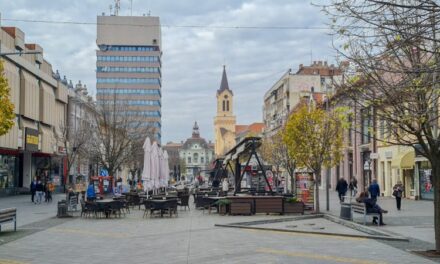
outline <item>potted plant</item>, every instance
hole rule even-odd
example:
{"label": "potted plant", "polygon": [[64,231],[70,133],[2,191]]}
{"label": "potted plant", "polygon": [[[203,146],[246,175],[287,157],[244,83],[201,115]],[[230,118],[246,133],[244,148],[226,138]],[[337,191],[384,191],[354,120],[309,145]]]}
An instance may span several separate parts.
{"label": "potted plant", "polygon": [[224,215],[226,215],[229,211],[229,205],[231,204],[231,200],[225,199],[221,199],[215,202],[217,206],[218,204],[219,214]]}
{"label": "potted plant", "polygon": [[299,213],[304,214],[304,204],[302,200],[298,198],[293,197],[291,198],[285,199],[283,203],[283,212],[286,213]]}

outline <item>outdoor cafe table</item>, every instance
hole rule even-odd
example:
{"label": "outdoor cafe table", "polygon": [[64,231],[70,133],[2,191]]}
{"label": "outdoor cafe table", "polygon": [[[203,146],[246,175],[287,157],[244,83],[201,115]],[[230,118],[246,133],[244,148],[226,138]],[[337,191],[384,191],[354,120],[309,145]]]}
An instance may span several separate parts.
{"label": "outdoor cafe table", "polygon": [[[95,202],[100,210],[104,209],[106,206],[107,205],[115,201],[112,199],[103,199],[101,200],[95,200]],[[109,217],[109,213],[108,212],[104,212],[106,216],[107,219]]]}
{"label": "outdoor cafe table", "polygon": [[[164,203],[168,202],[170,200],[168,199],[169,200],[163,199],[148,199],[147,201],[152,204],[152,209],[155,209],[159,207],[162,207]],[[169,207],[167,208],[160,208],[160,213],[162,218],[163,216],[163,214],[164,210],[169,209],[170,209]]]}

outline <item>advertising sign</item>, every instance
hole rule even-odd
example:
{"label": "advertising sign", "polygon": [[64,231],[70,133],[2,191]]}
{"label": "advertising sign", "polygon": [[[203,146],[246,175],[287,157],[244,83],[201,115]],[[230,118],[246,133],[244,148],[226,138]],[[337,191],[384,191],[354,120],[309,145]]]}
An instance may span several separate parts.
{"label": "advertising sign", "polygon": [[302,172],[297,172],[296,174],[295,172],[296,186],[296,192],[297,198],[301,199],[305,204],[306,208],[306,209],[310,209],[313,210],[314,208],[314,184],[313,175],[312,173]]}
{"label": "advertising sign", "polygon": [[422,199],[433,200],[434,198],[434,191],[432,179],[432,173],[431,169],[424,169],[419,171],[420,177],[420,191],[421,197]]}
{"label": "advertising sign", "polygon": [[33,129],[31,128],[27,128],[26,126],[25,131],[25,150],[32,151],[38,151],[39,139],[39,135],[38,130]]}

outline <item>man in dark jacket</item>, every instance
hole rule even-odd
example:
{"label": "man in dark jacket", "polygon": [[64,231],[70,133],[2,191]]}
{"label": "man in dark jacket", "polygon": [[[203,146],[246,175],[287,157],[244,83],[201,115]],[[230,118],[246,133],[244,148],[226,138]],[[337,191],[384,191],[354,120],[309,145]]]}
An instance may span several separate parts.
{"label": "man in dark jacket", "polygon": [[[383,213],[387,213],[388,211],[383,209],[377,204],[375,199],[369,198],[368,199],[368,194],[365,192],[361,192],[359,196],[356,200],[360,203],[362,202],[365,203],[365,208],[366,206],[367,213],[375,213],[379,214],[379,225],[385,225],[385,223],[383,221]],[[377,217],[373,217],[373,224],[377,224]]]}
{"label": "man in dark jacket", "polygon": [[370,198],[374,200],[377,200],[377,197],[380,196],[380,188],[378,184],[376,179],[373,179],[371,184],[370,185],[368,189],[369,195],[370,193]]}
{"label": "man in dark jacket", "polygon": [[347,182],[342,176],[338,181],[337,183],[336,190],[338,193],[341,204],[344,200],[344,197],[346,194],[348,186]]}
{"label": "man in dark jacket", "polygon": [[31,198],[32,203],[35,203],[35,200],[34,200],[36,192],[36,187],[37,183],[35,179],[31,182],[30,186]]}

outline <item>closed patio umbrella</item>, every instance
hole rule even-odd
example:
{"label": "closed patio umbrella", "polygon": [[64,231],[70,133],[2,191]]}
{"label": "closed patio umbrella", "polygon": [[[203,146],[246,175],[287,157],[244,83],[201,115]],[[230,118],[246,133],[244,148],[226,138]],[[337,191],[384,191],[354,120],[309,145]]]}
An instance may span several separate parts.
{"label": "closed patio umbrella", "polygon": [[170,171],[169,170],[168,157],[169,159],[167,151],[165,150],[163,155],[164,157],[163,164],[164,162],[164,187],[168,187],[169,181],[169,175]]}
{"label": "closed patio umbrella", "polygon": [[159,165],[159,148],[156,141],[154,142],[153,142],[151,150],[151,187],[154,189],[158,188],[159,170],[160,172]]}
{"label": "closed patio umbrella", "polygon": [[158,152],[159,164],[159,171],[158,175],[157,186],[156,188],[160,188],[164,187],[164,180],[163,173],[164,169],[163,162],[163,151],[160,147]]}
{"label": "closed patio umbrella", "polygon": [[151,183],[151,142],[148,136],[145,141],[143,146],[144,152],[144,162],[142,176],[142,180],[144,184],[144,191],[147,191],[148,188],[151,188],[151,186],[149,186]]}

